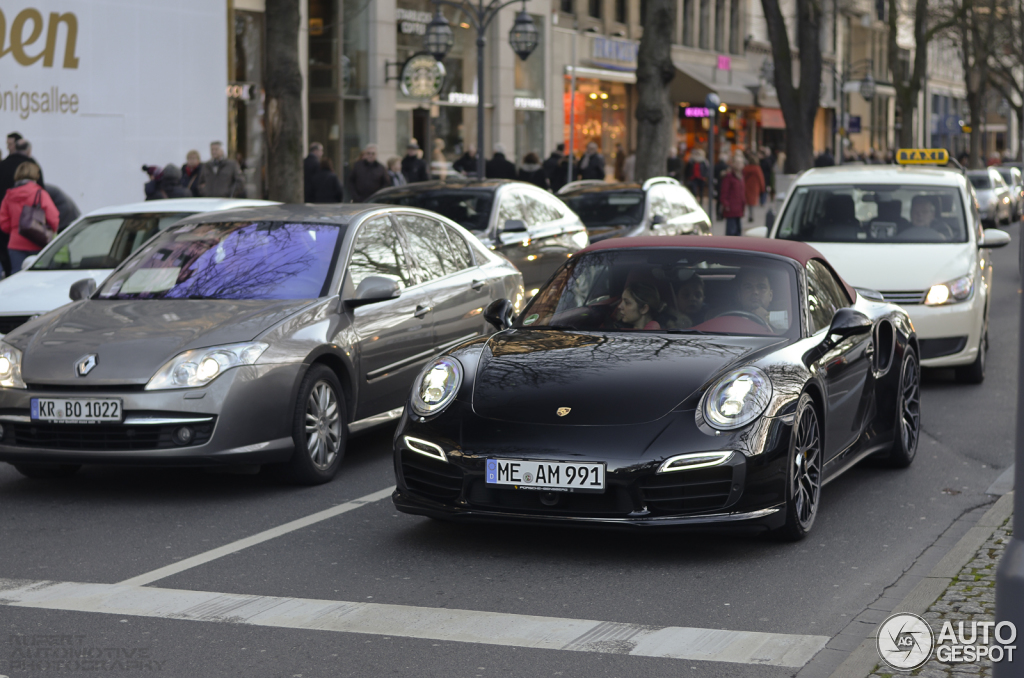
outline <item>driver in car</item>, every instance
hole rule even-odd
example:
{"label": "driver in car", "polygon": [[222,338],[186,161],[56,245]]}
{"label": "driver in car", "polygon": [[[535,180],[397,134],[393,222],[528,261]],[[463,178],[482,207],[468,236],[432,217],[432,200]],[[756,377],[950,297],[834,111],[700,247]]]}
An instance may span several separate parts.
{"label": "driver in car", "polygon": [[947,241],[952,234],[948,226],[936,218],[937,216],[936,204],[930,196],[919,195],[912,198],[911,211],[911,226],[899,233],[898,238],[902,240]]}
{"label": "driver in car", "polygon": [[769,313],[768,308],[773,300],[773,292],[768,275],[762,270],[750,268],[743,268],[737,276],[737,300],[741,311],[755,315],[769,326]]}

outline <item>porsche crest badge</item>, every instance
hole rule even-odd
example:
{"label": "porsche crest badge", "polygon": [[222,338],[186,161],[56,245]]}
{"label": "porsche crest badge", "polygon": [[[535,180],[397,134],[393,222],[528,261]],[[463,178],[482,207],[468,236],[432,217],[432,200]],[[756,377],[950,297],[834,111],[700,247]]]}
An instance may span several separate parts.
{"label": "porsche crest badge", "polygon": [[566,407],[561,407],[556,410],[556,416],[563,417],[569,414],[572,408]]}

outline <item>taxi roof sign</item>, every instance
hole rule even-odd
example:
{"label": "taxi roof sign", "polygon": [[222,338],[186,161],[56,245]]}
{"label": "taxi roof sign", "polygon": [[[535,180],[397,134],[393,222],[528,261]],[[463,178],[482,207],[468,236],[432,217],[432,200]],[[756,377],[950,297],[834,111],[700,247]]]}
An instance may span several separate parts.
{"label": "taxi roof sign", "polygon": [[901,149],[897,151],[896,158],[897,164],[905,165],[912,164],[933,164],[944,165],[949,163],[949,155],[947,150],[942,148],[936,149]]}

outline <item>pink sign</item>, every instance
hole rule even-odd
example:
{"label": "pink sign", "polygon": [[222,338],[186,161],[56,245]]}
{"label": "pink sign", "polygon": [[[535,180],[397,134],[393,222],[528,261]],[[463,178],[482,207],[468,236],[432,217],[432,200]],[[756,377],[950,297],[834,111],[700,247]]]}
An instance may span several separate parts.
{"label": "pink sign", "polygon": [[718,70],[731,71],[731,57],[727,56],[719,55],[718,58],[718,62],[717,66]]}

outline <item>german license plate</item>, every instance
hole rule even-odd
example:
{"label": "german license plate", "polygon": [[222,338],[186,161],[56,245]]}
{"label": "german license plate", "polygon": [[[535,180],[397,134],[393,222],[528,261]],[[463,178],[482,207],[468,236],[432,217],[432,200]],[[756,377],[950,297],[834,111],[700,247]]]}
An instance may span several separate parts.
{"label": "german license plate", "polygon": [[605,465],[600,463],[551,462],[496,459],[486,459],[486,483],[491,485],[510,486],[518,489],[575,492],[603,492],[605,488]]}
{"label": "german license plate", "polygon": [[71,423],[76,424],[89,423],[122,422],[122,399],[71,398],[31,398],[31,420],[36,421],[54,423]]}

